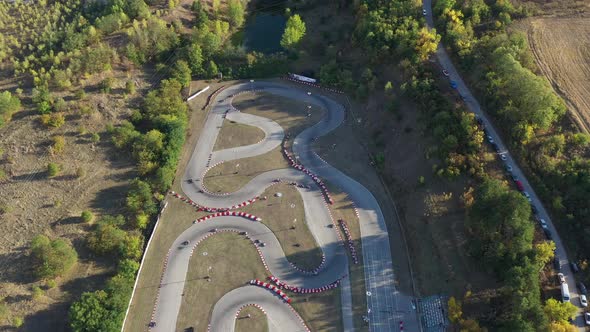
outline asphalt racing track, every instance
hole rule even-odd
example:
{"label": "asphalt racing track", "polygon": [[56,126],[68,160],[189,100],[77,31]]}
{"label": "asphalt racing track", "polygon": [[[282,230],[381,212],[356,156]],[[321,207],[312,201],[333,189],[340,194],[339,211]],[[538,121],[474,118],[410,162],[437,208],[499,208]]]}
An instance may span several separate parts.
{"label": "asphalt racing track", "polygon": [[[395,287],[389,240],[383,215],[375,198],[367,189],[318,157],[311,149],[314,140],[338,127],[344,120],[344,108],[334,100],[286,85],[269,82],[256,82],[235,85],[222,90],[215,99],[182,181],[182,189],[189,198],[200,205],[215,208],[228,208],[258,196],[277,179],[308,185],[309,188],[297,187],[303,201],[307,225],[324,253],[325,261],[314,272],[302,271],[294,267],[287,259],[276,237],[264,224],[237,216],[221,216],[196,223],[179,236],[170,249],[155,308],[153,331],[175,331],[185,280],[191,255],[198,253],[198,243],[206,237],[215,236],[215,232],[228,230],[247,233],[251,237],[267,244],[258,248],[270,273],[291,286],[302,288],[319,288],[341,279],[343,324],[345,332],[353,330],[350,288],[347,278],[348,264],[345,247],[340,239],[321,190],[308,174],[293,168],[270,171],[257,176],[236,192],[221,195],[209,193],[202,185],[202,177],[212,167],[221,162],[261,155],[279,146],[284,139],[284,132],[278,124],[268,119],[239,112],[230,103],[236,94],[258,90],[322,107],[327,110],[324,118],[298,135],[293,142],[293,154],[303,166],[325,181],[340,187],[347,192],[356,205],[360,221],[368,307],[367,314],[371,331],[398,331],[401,320],[406,331],[419,331],[417,316],[411,308],[411,298],[398,292]],[[233,331],[237,312],[245,305],[255,304],[266,312],[270,331],[304,331],[309,329],[293,308],[274,293],[264,288],[247,284],[248,280],[244,280],[244,286],[227,293],[215,304],[210,320],[210,331]],[[224,118],[237,122],[258,127],[264,131],[265,138],[256,144],[212,152]],[[190,241],[188,246],[183,245],[183,241]]]}

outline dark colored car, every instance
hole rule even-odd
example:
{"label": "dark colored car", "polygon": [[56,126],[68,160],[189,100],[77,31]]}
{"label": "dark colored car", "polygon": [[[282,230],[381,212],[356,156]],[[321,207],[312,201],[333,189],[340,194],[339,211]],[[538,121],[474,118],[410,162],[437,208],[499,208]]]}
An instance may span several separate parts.
{"label": "dark colored car", "polygon": [[581,282],[579,282],[578,285],[578,287],[581,293],[582,294],[586,295],[587,294],[587,290],[585,285]]}
{"label": "dark colored car", "polygon": [[571,270],[572,268],[573,273],[578,273],[579,271],[579,269],[576,263],[574,262],[570,262]]}
{"label": "dark colored car", "polygon": [[548,240],[552,240],[552,236],[551,232],[547,229],[544,228],[543,230],[545,235]]}
{"label": "dark colored car", "polygon": [[523,190],[524,192],[524,187],[521,181],[520,180],[516,180],[515,183],[518,190],[522,192]]}
{"label": "dark colored car", "polygon": [[559,259],[556,257],[554,257],[553,264],[553,266],[556,271],[560,271],[561,269],[561,265]]}

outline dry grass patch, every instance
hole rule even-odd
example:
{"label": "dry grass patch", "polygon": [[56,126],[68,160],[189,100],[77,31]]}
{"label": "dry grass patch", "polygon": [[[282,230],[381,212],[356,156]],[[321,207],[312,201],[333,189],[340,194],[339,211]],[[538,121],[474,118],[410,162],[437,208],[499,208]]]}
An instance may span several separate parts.
{"label": "dry grass patch", "polygon": [[530,45],[538,65],[542,72],[549,80],[554,88],[565,100],[571,116],[580,129],[586,132],[590,132],[590,18],[545,18],[531,20],[527,27],[528,37]]}
{"label": "dry grass patch", "polygon": [[[244,211],[255,215],[262,218],[262,223],[270,228],[279,241],[289,261],[300,268],[310,270],[320,265],[322,257],[321,250],[318,246],[306,223],[303,202],[298,192],[295,187],[287,184],[282,183],[268,188],[261,196],[267,196],[269,200],[263,201],[259,201],[245,208]],[[282,193],[282,197],[274,196],[278,192]]]}
{"label": "dry grass patch", "polygon": [[313,294],[295,294],[291,295],[292,301],[292,305],[303,318],[312,331],[342,331],[342,318],[340,289],[337,288],[326,292]]}
{"label": "dry grass patch", "polygon": [[228,120],[224,120],[221,130],[219,132],[213,151],[215,151],[258,143],[260,141],[265,137],[264,132],[260,129],[256,127],[235,122]]}
{"label": "dry grass patch", "polygon": [[240,315],[236,321],[235,326],[235,332],[265,332],[269,331],[268,324],[268,319],[264,313],[259,309],[252,306],[248,306],[241,311]]}
{"label": "dry grass patch", "polygon": [[[189,327],[193,327],[195,331],[206,331],[209,322],[209,318],[215,304],[222,296],[234,289],[245,285],[249,280],[257,278],[263,280],[267,274],[256,250],[251,241],[235,233],[220,233],[205,240],[196,248],[190,261],[186,279],[185,288],[177,323],[177,330],[181,331]],[[207,251],[206,257],[202,254]],[[206,279],[208,275],[210,282]]]}
{"label": "dry grass patch", "polygon": [[246,184],[253,178],[260,174],[273,170],[287,168],[289,165],[283,156],[280,146],[265,154],[257,156],[242,159],[238,159],[222,163],[212,168],[208,171],[203,179],[203,183],[209,192],[220,193],[234,192],[238,190]]}

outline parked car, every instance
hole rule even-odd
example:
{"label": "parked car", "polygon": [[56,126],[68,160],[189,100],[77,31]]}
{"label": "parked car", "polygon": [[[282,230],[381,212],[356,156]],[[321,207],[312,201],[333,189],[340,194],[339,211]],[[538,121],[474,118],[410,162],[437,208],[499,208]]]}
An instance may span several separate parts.
{"label": "parked car", "polygon": [[522,192],[523,190],[524,192],[524,187],[521,181],[519,180],[515,180],[515,184],[516,184],[518,190]]}
{"label": "parked car", "polygon": [[561,265],[558,257],[554,257],[553,264],[553,266],[556,271],[560,271],[561,269]]}
{"label": "parked car", "polygon": [[506,154],[500,154],[500,157],[502,161],[506,161],[507,159],[507,158]]}
{"label": "parked car", "polygon": [[558,273],[557,276],[559,284],[565,283],[566,281],[565,282],[565,277],[563,273]]}
{"label": "parked car", "polygon": [[427,14],[426,8],[425,10],[424,8],[422,12],[425,17]]}
{"label": "parked car", "polygon": [[506,167],[506,170],[510,173],[512,173],[513,168],[512,167],[510,164],[506,164],[505,169]]}
{"label": "parked car", "polygon": [[449,77],[449,72],[445,69],[443,69],[442,72],[445,77]]}
{"label": "parked car", "polygon": [[511,177],[513,181],[518,181],[519,180],[518,176],[517,176],[513,174],[512,173]]}
{"label": "parked car", "polygon": [[487,139],[489,143],[493,144],[494,142],[494,140],[492,136],[491,135],[487,135]]}
{"label": "parked car", "polygon": [[587,290],[585,285],[581,282],[579,282],[578,285],[578,287],[580,291],[580,293],[585,295],[587,294]]}
{"label": "parked car", "polygon": [[454,81],[450,81],[450,84],[453,89],[457,89],[458,86],[456,82]]}
{"label": "parked car", "polygon": [[499,147],[496,143],[492,143],[492,146],[495,152],[496,151],[498,154],[500,151]]}
{"label": "parked car", "polygon": [[187,240],[185,241],[184,242],[183,240],[182,245],[185,246],[189,244],[189,241]]}
{"label": "parked car", "polygon": [[539,222],[541,226],[543,229],[547,229],[548,227],[548,226],[545,220],[544,219],[540,219]]}
{"label": "parked car", "polygon": [[580,294],[580,303],[583,307],[587,307],[588,305],[588,304],[587,300],[586,295],[582,294],[581,296]]}
{"label": "parked car", "polygon": [[579,269],[576,263],[574,262],[570,262],[570,265],[573,273],[578,273],[579,271]]}
{"label": "parked car", "polygon": [[534,215],[535,215],[539,212],[538,211],[537,207],[533,204],[531,204],[531,209]]}
{"label": "parked car", "polygon": [[584,312],[584,317],[586,325],[590,325],[590,313],[586,312],[585,314]]}

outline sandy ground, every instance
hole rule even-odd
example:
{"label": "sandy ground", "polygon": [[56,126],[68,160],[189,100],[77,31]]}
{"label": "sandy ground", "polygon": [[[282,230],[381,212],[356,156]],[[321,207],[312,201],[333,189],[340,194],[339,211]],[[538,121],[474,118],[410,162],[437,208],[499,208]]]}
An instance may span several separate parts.
{"label": "sandy ground", "polygon": [[566,102],[571,117],[579,128],[587,133],[590,133],[590,18],[540,18],[530,20],[527,26],[527,32],[530,45],[538,65],[543,74],[548,78],[554,88]]}

